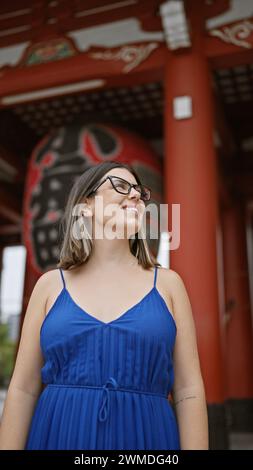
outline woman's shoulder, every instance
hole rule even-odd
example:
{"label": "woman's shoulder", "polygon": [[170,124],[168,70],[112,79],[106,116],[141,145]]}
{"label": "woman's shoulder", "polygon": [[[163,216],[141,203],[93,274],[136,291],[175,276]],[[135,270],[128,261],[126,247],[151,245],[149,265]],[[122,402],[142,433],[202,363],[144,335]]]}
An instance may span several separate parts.
{"label": "woman's shoulder", "polygon": [[34,287],[34,290],[39,293],[43,296],[46,302],[51,294],[61,289],[62,283],[60,272],[59,268],[55,268],[47,271],[41,274],[36,283]]}
{"label": "woman's shoulder", "polygon": [[57,281],[56,280],[57,273],[57,269],[53,269],[40,275],[34,285],[30,295],[26,313],[25,315],[26,319],[26,323],[33,322],[38,320],[39,322],[43,319],[46,306],[47,300],[50,294],[56,285]]}
{"label": "woman's shoulder", "polygon": [[188,290],[182,277],[179,273],[171,269],[163,268],[160,273],[164,276],[165,283],[169,292],[173,305],[173,309],[174,315],[177,320],[177,324],[180,325],[188,318],[189,324],[193,325],[193,319],[191,301],[189,295]]}
{"label": "woman's shoulder", "polygon": [[184,281],[179,273],[169,268],[159,267],[159,273],[160,279],[168,292],[174,305],[177,301],[177,300],[183,297],[187,297],[188,296]]}
{"label": "woman's shoulder", "polygon": [[42,286],[46,287],[46,286],[51,284],[51,282],[58,279],[59,278],[60,280],[60,270],[59,268],[55,268],[50,270],[49,270],[41,274],[37,282],[38,283]]}
{"label": "woman's shoulder", "polygon": [[42,297],[44,301],[44,308],[46,312],[48,303],[52,298],[54,299],[61,291],[63,284],[61,277],[59,268],[54,268],[43,273],[38,279],[34,289]]}
{"label": "woman's shoulder", "polygon": [[179,285],[184,283],[179,273],[175,271],[170,268],[163,267],[161,266],[158,267],[159,271],[159,275],[163,277],[165,281],[175,284]]}

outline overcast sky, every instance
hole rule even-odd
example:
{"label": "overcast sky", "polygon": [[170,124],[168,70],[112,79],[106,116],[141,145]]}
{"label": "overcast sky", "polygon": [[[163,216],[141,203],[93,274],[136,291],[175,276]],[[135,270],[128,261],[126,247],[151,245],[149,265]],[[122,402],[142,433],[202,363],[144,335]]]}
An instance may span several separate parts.
{"label": "overcast sky", "polygon": [[26,249],[22,246],[15,246],[13,247],[6,247],[3,252],[3,263],[1,276],[0,297],[0,308],[2,321],[5,322],[10,314],[21,314],[23,291],[26,255]]}

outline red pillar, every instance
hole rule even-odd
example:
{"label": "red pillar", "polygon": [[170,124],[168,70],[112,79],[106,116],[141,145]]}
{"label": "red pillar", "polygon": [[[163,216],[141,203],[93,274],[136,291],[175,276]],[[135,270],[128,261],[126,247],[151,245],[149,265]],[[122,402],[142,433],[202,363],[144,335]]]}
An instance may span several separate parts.
{"label": "red pillar", "polygon": [[229,399],[232,422],[231,423],[232,428],[237,431],[252,431],[253,405],[253,345],[250,301],[249,280],[247,259],[246,236],[245,220],[243,204],[237,201],[235,205],[225,211],[223,217],[223,225],[225,288],[227,305],[231,307],[228,312],[229,315],[227,324],[226,335],[226,375],[227,381],[226,385],[227,397]]}
{"label": "red pillar", "polygon": [[[204,15],[201,14],[202,2],[189,2],[191,9],[188,13],[193,34],[191,49],[168,54],[165,75],[165,156],[164,163],[165,197],[171,208],[171,204],[180,204],[180,223],[181,239],[179,249],[170,252],[170,267],[181,275],[188,290],[196,325],[199,353],[209,409],[210,443],[211,448],[227,448],[224,406],[224,382],[223,359],[221,343],[221,329],[219,307],[217,253],[216,245],[218,192],[217,181],[216,157],[213,140],[214,121],[213,117],[211,81],[207,60],[203,54]],[[173,98],[186,95],[191,97],[193,114],[190,118],[179,120],[173,116]]]}

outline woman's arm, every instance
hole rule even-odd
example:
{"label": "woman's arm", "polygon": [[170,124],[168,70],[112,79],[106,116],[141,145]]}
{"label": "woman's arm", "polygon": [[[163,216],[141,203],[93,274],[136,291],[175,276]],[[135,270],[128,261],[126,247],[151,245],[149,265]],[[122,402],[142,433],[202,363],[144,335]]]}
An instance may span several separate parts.
{"label": "woman's arm", "polygon": [[45,273],[40,277],[35,285],[29,301],[22,328],[21,337],[17,356],[15,366],[9,386],[4,406],[1,423],[0,432],[0,450],[23,450],[25,446],[30,425],[34,409],[42,388],[40,371],[43,364],[43,359],[40,347],[40,327],[45,315],[46,295],[48,290],[49,278],[49,273]]}
{"label": "woman's arm", "polygon": [[179,427],[181,450],[187,450],[194,449],[203,450],[209,450],[208,423],[208,419],[205,392],[200,366],[197,345],[195,326],[190,301],[184,284],[180,276],[174,271],[170,270],[170,282],[174,316],[177,324],[177,332],[175,344],[173,361],[174,363],[174,384],[172,394]]}

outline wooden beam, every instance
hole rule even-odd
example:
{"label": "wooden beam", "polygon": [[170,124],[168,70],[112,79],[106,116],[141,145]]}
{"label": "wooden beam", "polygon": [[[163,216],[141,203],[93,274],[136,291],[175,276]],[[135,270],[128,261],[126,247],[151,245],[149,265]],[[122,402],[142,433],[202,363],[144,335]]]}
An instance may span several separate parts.
{"label": "wooden beam", "polygon": [[22,228],[21,224],[19,225],[10,225],[4,224],[6,225],[0,225],[0,236],[4,235],[21,234],[22,230]]}
{"label": "wooden beam", "polygon": [[[156,25],[161,26],[160,17],[156,13],[162,0],[123,0],[119,1],[111,0],[100,0],[80,1],[76,0],[73,6],[70,1],[59,1],[57,5],[50,5],[50,2],[25,2],[25,5],[28,10],[22,15],[0,19],[0,30],[2,34],[0,38],[0,47],[7,47],[14,44],[39,41],[49,35],[54,37],[59,35],[59,31],[63,35],[71,31],[88,28],[131,18],[137,18],[141,23],[148,24],[147,18],[150,19],[150,23],[151,31]],[[0,6],[0,15],[9,13],[24,8],[20,2],[10,2],[9,5]],[[54,19],[52,23],[46,21],[49,18]]]}
{"label": "wooden beam", "polygon": [[[0,106],[8,106],[1,103],[1,98],[11,95],[26,93],[38,90],[42,91],[48,88],[88,81],[100,79],[104,80],[104,87],[121,86],[125,83],[129,85],[138,81],[144,83],[148,82],[159,76],[162,80],[165,54],[168,52],[165,44],[157,41],[140,43],[114,48],[95,48],[93,47],[86,52],[70,58],[59,61],[38,65],[31,67],[16,68],[5,70],[0,77]],[[123,61],[122,54],[125,46],[131,49],[136,66],[133,61],[133,68],[125,73],[125,67],[130,64]],[[113,54],[110,60],[102,58],[104,53],[109,53]],[[142,55],[144,53],[145,60],[137,61],[138,54]],[[145,58],[145,52],[151,49]],[[156,44],[154,47],[150,44]]]}
{"label": "wooden beam", "polygon": [[[248,63],[252,63],[253,47],[253,34],[249,29],[249,34],[239,38],[235,32],[235,28],[244,23],[244,20],[243,20],[225,25],[215,29],[221,33],[221,37],[213,36],[215,28],[206,32],[204,47],[205,53],[213,69],[222,68],[237,67],[236,66]],[[249,24],[253,25],[253,17],[245,19],[245,21]],[[247,44],[247,47],[241,44]]]}

